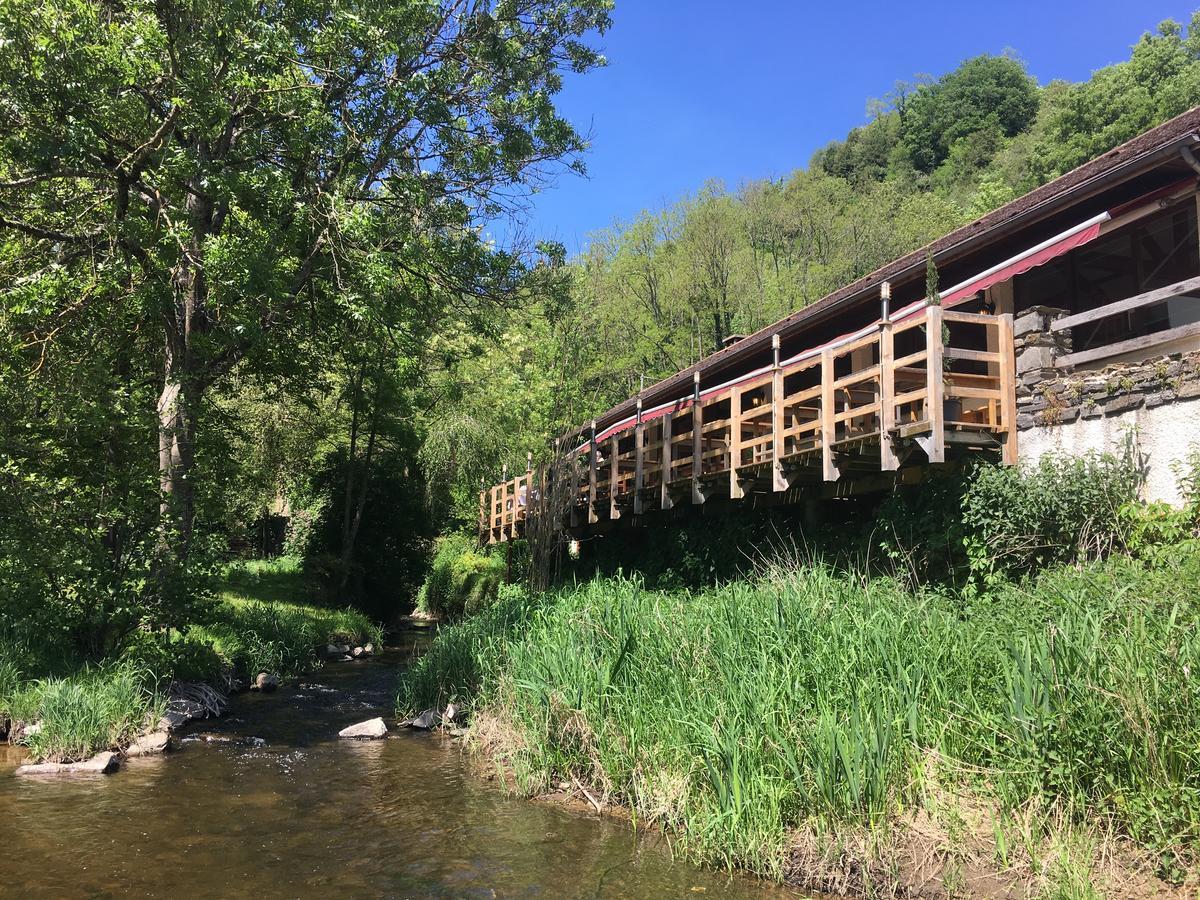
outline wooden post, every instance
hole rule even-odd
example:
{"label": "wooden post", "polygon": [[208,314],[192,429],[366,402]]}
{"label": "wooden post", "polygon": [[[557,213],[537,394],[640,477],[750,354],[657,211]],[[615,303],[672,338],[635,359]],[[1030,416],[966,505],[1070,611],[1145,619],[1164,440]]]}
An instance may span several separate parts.
{"label": "wooden post", "polygon": [[821,375],[821,440],[823,479],[827,481],[837,481],[839,473],[834,461],[832,444],[836,440],[834,387],[834,358],[832,348],[827,347],[822,350]]}
{"label": "wooden post", "polygon": [[785,423],[784,377],[781,365],[781,350],[779,334],[772,336],[773,362],[773,369],[771,393],[772,461],[772,473],[773,491],[778,492],[786,491],[789,486],[783,467],[783,460],[785,444],[783,434]]}
{"label": "wooden post", "polygon": [[610,519],[616,520],[620,518],[621,514],[617,501],[619,473],[619,436],[615,433],[609,440],[610,448],[609,483]]}
{"label": "wooden post", "polygon": [[926,449],[929,462],[940,463],[945,461],[945,439],[944,416],[943,328],[942,307],[936,303],[926,306],[927,372],[926,410],[930,428],[930,434]]}
{"label": "wooden post", "polygon": [[674,413],[672,409],[668,409],[663,416],[662,433],[662,462],[660,492],[660,503],[662,509],[671,509],[674,505],[674,501],[671,495],[669,487],[672,475],[672,459],[673,421]]}
{"label": "wooden post", "polygon": [[895,393],[894,352],[894,339],[890,317],[890,283],[886,281],[881,285],[881,324],[879,361],[880,365],[880,410],[879,414],[881,471],[896,471],[899,467],[899,459],[895,449],[892,432],[895,427],[895,416],[894,397]]}
{"label": "wooden post", "polygon": [[734,385],[730,392],[729,473],[729,482],[730,498],[739,499],[744,497],[744,491],[741,486],[738,476],[738,468],[741,462],[742,392],[740,386]]}
{"label": "wooden post", "polygon": [[596,420],[592,420],[589,443],[589,495],[587,515],[588,523],[593,525],[600,520],[596,511],[598,487],[598,463],[597,459],[598,449],[596,438]]}
{"label": "wooden post", "polygon": [[700,372],[694,372],[694,381],[692,443],[692,503],[697,504],[703,503],[705,499],[701,487],[703,443],[702,439],[703,419],[701,404],[700,379]]}
{"label": "wooden post", "polygon": [[1015,370],[1015,356],[1013,332],[1013,315],[1006,313],[998,317],[999,352],[1000,356],[999,371],[999,383],[1001,395],[1000,406],[1001,424],[1004,429],[1002,460],[1005,465],[1015,465],[1018,460],[1018,436],[1016,423]]}
{"label": "wooden post", "polygon": [[506,540],[506,520],[508,517],[508,468],[506,462],[502,467],[502,475],[500,501],[500,541]]}
{"label": "wooden post", "polygon": [[637,399],[637,420],[634,433],[635,445],[635,466],[634,499],[633,507],[635,515],[640,515],[643,511],[642,495],[644,472],[643,474],[645,426],[642,421],[643,400],[639,395]]}
{"label": "wooden post", "polygon": [[497,529],[502,523],[498,518],[497,512],[498,496],[500,489],[500,485],[493,485],[490,491],[489,518],[488,519],[488,543],[495,543],[497,540]]}

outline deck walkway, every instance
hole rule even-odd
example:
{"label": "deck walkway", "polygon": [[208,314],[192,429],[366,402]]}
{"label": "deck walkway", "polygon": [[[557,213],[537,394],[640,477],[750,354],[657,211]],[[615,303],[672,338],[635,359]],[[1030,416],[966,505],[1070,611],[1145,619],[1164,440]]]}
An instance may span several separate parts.
{"label": "deck walkway", "polygon": [[[945,462],[948,444],[961,453],[988,452],[1010,464],[1016,461],[1015,373],[1011,316],[963,312],[924,302],[881,320],[852,334],[781,361],[777,337],[772,365],[703,391],[697,375],[692,395],[646,411],[640,405],[635,419],[597,433],[596,423],[558,439],[552,463],[480,491],[480,539],[494,544],[524,535],[531,516],[552,514],[555,528],[586,530],[601,523],[688,503],[700,504],[717,494],[737,500],[756,492],[784,492],[800,486],[859,479],[917,464]],[[542,501],[556,492],[566,500],[551,506]]]}

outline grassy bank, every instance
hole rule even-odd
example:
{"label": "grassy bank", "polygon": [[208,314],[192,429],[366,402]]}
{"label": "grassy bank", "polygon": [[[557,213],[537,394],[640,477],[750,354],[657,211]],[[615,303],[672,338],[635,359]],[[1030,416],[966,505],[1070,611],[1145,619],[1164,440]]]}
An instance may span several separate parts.
{"label": "grassy bank", "polygon": [[102,750],[122,748],[162,713],[165,690],[172,679],[207,682],[223,689],[263,671],[289,678],[317,666],[321,649],[330,642],[382,644],[381,628],[356,610],[328,608],[303,601],[307,594],[297,561],[283,560],[232,565],[224,572],[216,598],[184,633],[134,635],[115,658],[89,664],[59,656],[55,647],[19,646],[12,642],[0,642],[0,725],[37,723],[40,730],[20,738],[36,760],[78,760]]}
{"label": "grassy bank", "polygon": [[404,683],[398,703],[405,711],[453,698],[473,710],[476,738],[530,794],[574,778],[596,796],[627,807],[638,822],[661,824],[699,859],[821,885],[887,888],[935,883],[948,892],[993,884],[1086,897],[1092,891],[1137,892],[1137,879],[1152,871],[1178,882],[1193,868],[1200,835],[1200,662],[1200,553],[1187,548],[1148,564],[1120,556],[1100,564],[1048,571],[1026,588],[1008,584],[977,600],[933,591],[912,593],[892,578],[859,578],[817,565],[778,566],[757,577],[700,593],[646,591],[635,580],[601,579],[537,599],[515,597],[443,632]]}

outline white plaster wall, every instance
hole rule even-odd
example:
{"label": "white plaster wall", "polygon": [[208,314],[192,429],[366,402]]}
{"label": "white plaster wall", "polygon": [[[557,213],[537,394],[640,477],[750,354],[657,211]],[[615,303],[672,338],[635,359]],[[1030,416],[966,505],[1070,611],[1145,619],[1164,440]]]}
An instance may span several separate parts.
{"label": "white plaster wall", "polygon": [[1023,462],[1035,462],[1046,453],[1082,454],[1090,450],[1119,452],[1124,448],[1128,427],[1136,426],[1138,446],[1147,468],[1147,478],[1143,490],[1144,500],[1165,501],[1179,506],[1182,502],[1172,464],[1186,456],[1190,448],[1200,445],[1200,398],[1171,402],[1154,408],[1140,408],[1113,415],[1084,419],[1061,425],[1037,427],[1018,433],[1018,457]]}

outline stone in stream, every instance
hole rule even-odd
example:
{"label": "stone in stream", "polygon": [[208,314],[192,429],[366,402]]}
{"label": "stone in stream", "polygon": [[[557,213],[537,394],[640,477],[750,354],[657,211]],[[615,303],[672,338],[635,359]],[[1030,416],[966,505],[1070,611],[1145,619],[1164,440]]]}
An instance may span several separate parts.
{"label": "stone in stream", "polygon": [[152,755],[164,752],[170,747],[170,734],[165,731],[158,731],[140,736],[125,749],[124,756],[129,757],[134,757]]}
{"label": "stone in stream", "polygon": [[332,656],[339,656],[349,653],[351,649],[349,645],[341,644],[333,644],[331,643],[327,645],[326,650],[327,655]]}
{"label": "stone in stream", "polygon": [[352,654],[353,658],[359,658],[363,656],[365,652],[363,647],[359,646],[353,649]]}
{"label": "stone in stream", "polygon": [[368,655],[374,655],[375,649],[373,643],[366,643],[363,647],[364,653]]}
{"label": "stone in stream", "polygon": [[155,727],[155,731],[166,731],[168,732],[176,730],[193,718],[186,713],[180,710],[167,709],[163,716],[160,718]]}
{"label": "stone in stream", "polygon": [[30,764],[17,767],[15,775],[24,776],[87,774],[111,774],[119,769],[119,761],[116,754],[108,751],[98,754],[87,761],[71,763],[52,763]]}
{"label": "stone in stream", "polygon": [[382,718],[376,718],[346,727],[339,732],[339,738],[357,738],[362,739],[381,738],[386,736],[388,729]]}
{"label": "stone in stream", "polygon": [[430,730],[438,725],[440,718],[438,711],[434,708],[430,708],[423,711],[409,723],[411,727],[424,730]]}
{"label": "stone in stream", "polygon": [[280,680],[278,676],[266,672],[258,673],[251,690],[257,690],[266,693],[272,692],[278,688],[280,684]]}

